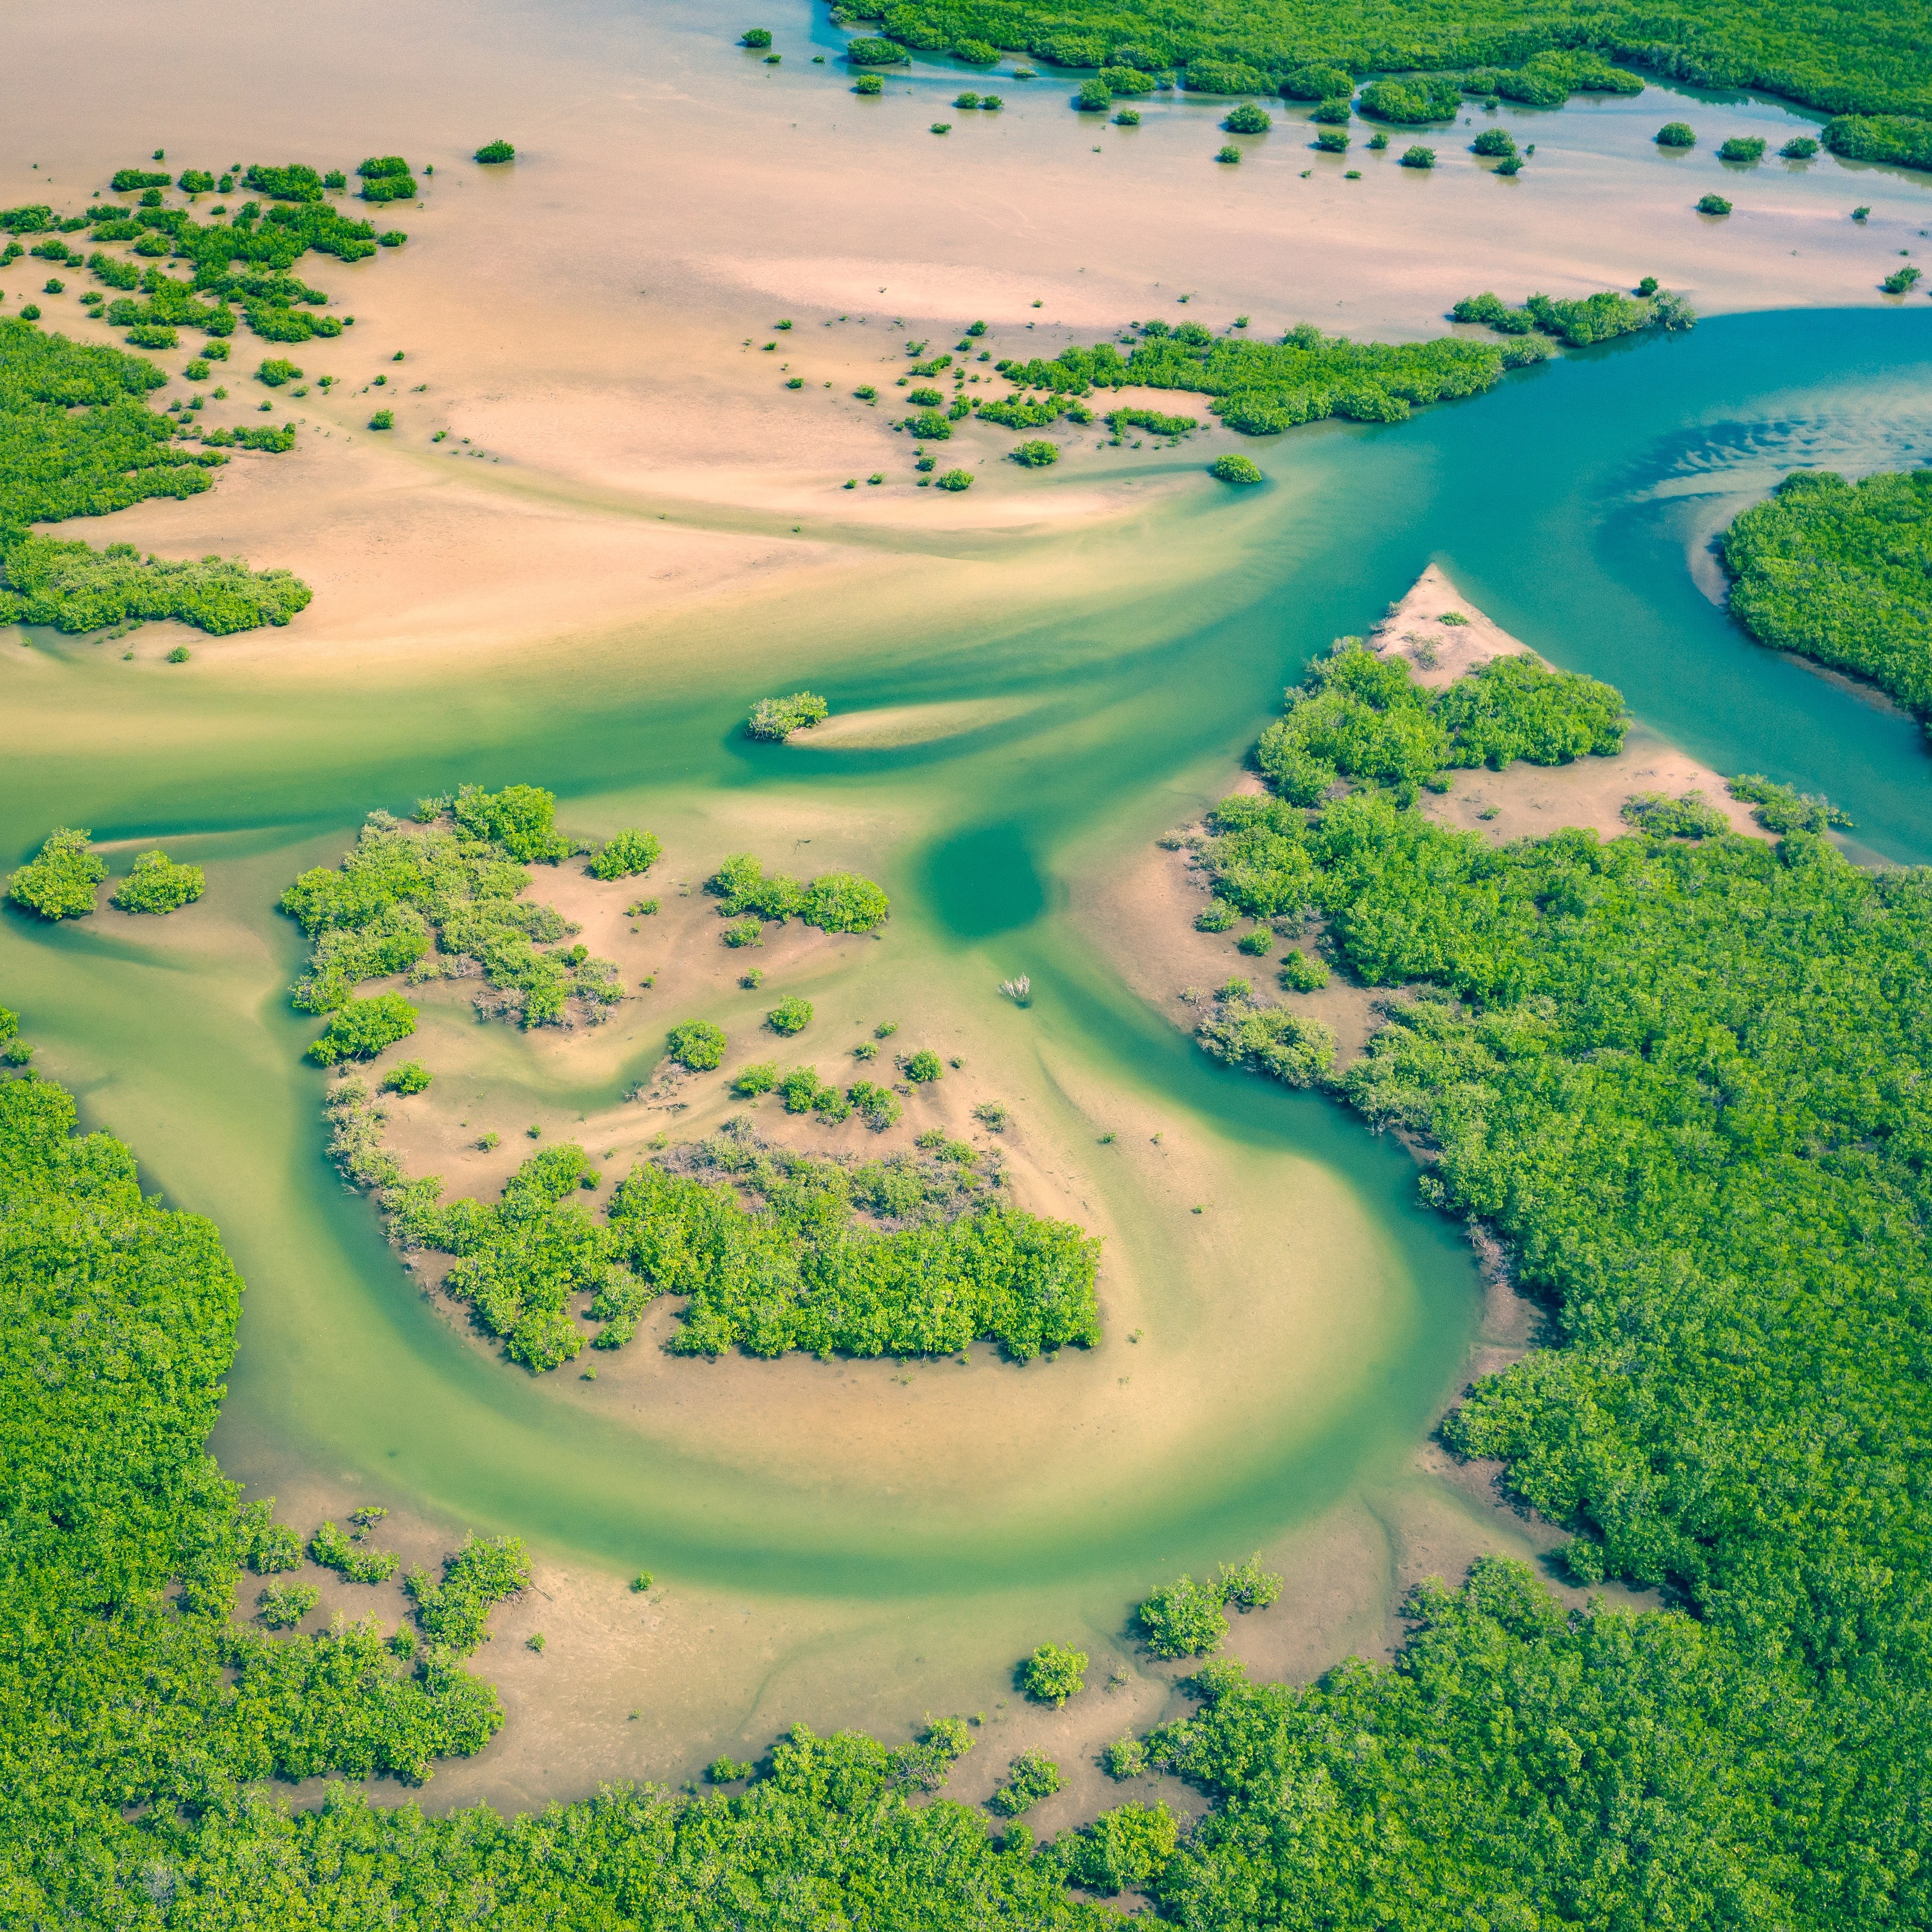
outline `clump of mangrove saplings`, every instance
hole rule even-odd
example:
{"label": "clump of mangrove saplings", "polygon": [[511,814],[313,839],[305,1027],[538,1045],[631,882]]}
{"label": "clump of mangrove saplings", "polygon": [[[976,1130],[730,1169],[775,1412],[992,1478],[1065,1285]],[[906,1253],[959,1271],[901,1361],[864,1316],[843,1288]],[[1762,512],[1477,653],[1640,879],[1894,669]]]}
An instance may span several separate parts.
{"label": "clump of mangrove saplings", "polygon": [[829,706],[822,695],[801,690],[785,697],[761,698],[752,707],[746,728],[747,736],[774,742],[784,742],[794,731],[811,728],[829,716]]}

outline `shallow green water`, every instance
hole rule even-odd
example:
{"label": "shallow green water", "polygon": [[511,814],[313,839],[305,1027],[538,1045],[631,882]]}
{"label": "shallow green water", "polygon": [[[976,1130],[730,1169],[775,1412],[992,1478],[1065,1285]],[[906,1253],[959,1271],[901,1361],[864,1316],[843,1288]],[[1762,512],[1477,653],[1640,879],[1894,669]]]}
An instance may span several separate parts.
{"label": "shallow green water", "polygon": [[[244,1477],[303,1462],[616,1565],[640,1558],[688,1581],[831,1599],[1064,1586],[1084,1602],[1120,1601],[1162,1570],[1262,1545],[1408,1454],[1457,1372],[1474,1319],[1474,1277],[1454,1231],[1415,1208],[1408,1162],[1330,1106],[1217,1071],[1124,992],[1065,912],[1064,877],[1184,817],[1216,765],[1240,754],[1286,681],[1335,634],[1364,629],[1433,557],[1499,621],[1556,660],[1618,682],[1642,720],[1725,770],[1756,769],[1838,799],[1873,850],[1896,860],[1932,856],[1932,765],[1917,728],[1743,639],[1690,581],[1685,520],[1700,498],[1753,488],[1794,460],[1863,467],[1923,454],[1932,434],[1932,314],[1781,314],[1707,322],[1689,337],[1567,358],[1480,399],[1384,430],[1328,428],[1288,439],[1264,458],[1276,483],[1256,500],[1192,492],[1148,521],[1163,544],[1219,542],[1229,514],[1250,519],[1240,561],[1216,582],[960,638],[940,626],[902,656],[861,637],[844,663],[818,656],[788,668],[847,709],[1025,692],[1041,701],[1022,718],[953,741],[886,752],[786,755],[735,734],[749,691],[707,666],[538,690],[525,682],[286,700],[247,680],[140,681],[80,650],[32,668],[34,700],[130,728],[111,759],[14,744],[0,776],[0,852],[25,853],[54,822],[88,824],[101,838],[166,835],[179,855],[206,857],[235,934],[219,957],[190,960],[82,928],[0,925],[0,984],[46,1053],[178,1202],[216,1215],[252,1285],[220,1448]],[[466,1347],[424,1304],[321,1159],[316,1078],[296,1064],[304,1029],[282,1004],[295,937],[269,910],[279,885],[380,802],[394,807],[460,779],[536,778],[598,815],[721,790],[905,800],[924,831],[884,867],[907,944],[976,974],[983,958],[1034,975],[1043,1042],[1229,1143],[1301,1157],[1335,1175],[1373,1223],[1382,1312],[1376,1344],[1335,1402],[1301,1418],[1257,1413],[1238,1452],[1217,1444],[1151,1484],[1054,1486],[981,1510],[886,1506],[768,1470],[754,1480],[695,1442],[650,1442]],[[10,650],[0,668],[0,704],[30,687]]]}

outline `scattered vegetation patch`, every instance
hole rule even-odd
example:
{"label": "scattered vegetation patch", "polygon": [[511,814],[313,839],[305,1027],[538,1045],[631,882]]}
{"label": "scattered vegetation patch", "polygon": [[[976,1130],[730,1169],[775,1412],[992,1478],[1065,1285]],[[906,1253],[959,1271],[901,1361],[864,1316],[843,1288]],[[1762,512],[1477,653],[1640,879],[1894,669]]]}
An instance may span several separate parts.
{"label": "scattered vegetation patch", "polygon": [[292,992],[297,1010],[325,1014],[346,1004],[362,982],[400,974],[411,986],[440,979],[483,982],[475,1004],[484,1016],[511,1016],[524,1027],[598,1020],[621,998],[614,963],[592,958],[583,947],[560,946],[577,930],[550,907],[526,900],[530,863],[556,863],[575,848],[554,830],[554,796],[538,788],[514,784],[494,794],[473,787],[420,802],[414,824],[373,812],[340,865],[305,872],[283,895],[280,908],[298,920],[313,943],[305,974]]}
{"label": "scattered vegetation patch", "polygon": [[[1100,1339],[1094,1287],[1099,1244],[1072,1225],[1028,1215],[1006,1204],[1000,1159],[950,1142],[866,1162],[808,1156],[768,1147],[745,1126],[638,1164],[617,1186],[601,1223],[578,1198],[600,1179],[580,1146],[552,1145],[526,1160],[494,1204],[462,1198],[443,1205],[440,1180],[407,1180],[380,1143],[380,1112],[362,1081],[350,1079],[331,1094],[332,1152],[351,1184],[370,1190],[388,1214],[392,1240],[457,1257],[442,1285],[516,1360],[539,1372],[571,1359],[587,1339],[578,1318],[599,1324],[595,1346],[615,1348],[630,1340],[642,1311],[661,1294],[686,1298],[669,1347],[677,1354],[943,1354],[988,1340],[1016,1362]],[[825,1090],[808,1067],[776,1085],[809,1087],[803,1112]],[[752,1090],[772,1091],[765,1067],[740,1076]]]}
{"label": "scattered vegetation patch", "polygon": [[781,924],[795,916],[804,924],[830,932],[862,933],[876,930],[890,916],[887,896],[874,882],[854,874],[834,871],[805,882],[782,874],[766,874],[761,862],[749,854],[729,855],[705,884],[705,890],[718,899],[720,916],[735,919],[748,913]]}

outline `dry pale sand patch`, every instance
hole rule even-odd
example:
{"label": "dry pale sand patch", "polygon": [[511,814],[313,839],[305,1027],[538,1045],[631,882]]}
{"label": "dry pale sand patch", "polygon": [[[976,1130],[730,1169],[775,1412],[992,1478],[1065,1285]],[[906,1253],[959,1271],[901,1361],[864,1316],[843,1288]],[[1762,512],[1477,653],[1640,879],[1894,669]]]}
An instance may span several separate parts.
{"label": "dry pale sand patch", "polygon": [[[1732,830],[1748,836],[1764,836],[1747,806],[1730,797],[1723,776],[1640,726],[1630,730],[1622,752],[1612,758],[1588,758],[1550,768],[1520,762],[1499,772],[1482,768],[1455,771],[1449,791],[1424,795],[1424,814],[1444,825],[1482,833],[1498,844],[1571,826],[1592,830],[1607,838],[1630,829],[1620,814],[1627,800],[1640,793],[1657,792],[1677,797],[1694,790],[1724,814]],[[1372,650],[1403,658],[1418,683],[1438,689],[1498,656],[1535,654],[1460,593],[1439,565],[1432,562],[1366,640]]]}
{"label": "dry pale sand patch", "polygon": [[796,733],[787,741],[790,748],[807,749],[874,749],[946,740],[1006,722],[1033,708],[1035,700],[1013,697],[881,707],[832,716],[818,725]]}

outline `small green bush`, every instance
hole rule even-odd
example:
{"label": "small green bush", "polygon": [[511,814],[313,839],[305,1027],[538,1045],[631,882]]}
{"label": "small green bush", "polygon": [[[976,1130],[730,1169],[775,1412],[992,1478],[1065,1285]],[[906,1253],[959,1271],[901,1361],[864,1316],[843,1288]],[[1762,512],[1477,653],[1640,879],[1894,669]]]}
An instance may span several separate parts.
{"label": "small green bush", "polygon": [[1288,990],[1305,992],[1314,991],[1328,985],[1330,976],[1324,962],[1298,950],[1288,952],[1282,958],[1280,975],[1280,983]]}
{"label": "small green bush", "polygon": [[1815,158],[1820,150],[1817,140],[1808,136],[1797,136],[1786,142],[1778,151],[1780,157],[1790,160],[1808,160]]}
{"label": "small green bush", "polygon": [[1236,908],[1224,901],[1214,899],[1196,916],[1193,922],[1196,931],[1217,934],[1228,931],[1238,922],[1240,915]]}
{"label": "small green bush", "polygon": [[762,946],[764,928],[762,921],[754,917],[749,917],[737,922],[727,928],[722,935],[722,942],[728,947],[736,950]]}
{"label": "small green bush", "polygon": [[368,427],[373,430],[388,430],[393,428],[394,422],[393,412],[387,408],[375,411],[369,418]]}
{"label": "small green bush", "polygon": [[988,1807],[1000,1815],[1011,1818],[1030,1808],[1061,1789],[1061,1780],[1058,1765],[1037,1748],[1024,1750],[1011,1761],[1007,1780],[987,1799]]}
{"label": "small green bush", "polygon": [[1228,483],[1244,485],[1260,484],[1264,479],[1263,472],[1252,460],[1238,454],[1231,454],[1218,458],[1210,466],[1209,473],[1218,479]]}
{"label": "small green bush", "polygon": [[772,35],[770,31],[761,28],[754,28],[745,31],[740,38],[739,44],[748,49],[761,50],[770,48],[772,44]]}
{"label": "small green bush", "polygon": [[1075,98],[1074,104],[1077,111],[1105,112],[1112,104],[1113,94],[1106,82],[1097,78],[1088,80],[1081,86]]}
{"label": "small green bush", "polygon": [[812,728],[829,716],[829,704],[821,695],[807,691],[800,691],[788,696],[759,700],[752,707],[746,728],[747,736],[763,740],[782,742],[794,731]]}
{"label": "small green bush", "polygon": [[50,832],[34,858],[13,873],[8,881],[8,895],[14,902],[50,921],[86,916],[95,911],[97,886],[107,876],[106,862],[88,849],[92,832],[84,829],[58,827]]}
{"label": "small green bush", "polygon": [[177,645],[166,654],[166,662],[171,664],[184,663],[189,661],[190,655],[188,647],[184,645]]}
{"label": "small green bush", "polygon": [[172,862],[158,848],[137,854],[130,872],[113,892],[110,902],[126,912],[164,916],[200,898],[206,890],[205,873],[200,867]]}
{"label": "small green bush", "polygon": [[499,139],[488,142],[476,151],[472,157],[473,161],[484,164],[495,164],[511,162],[515,158],[515,148],[508,141]]}
{"label": "small green bush", "polygon": [[1434,169],[1436,157],[1434,149],[1418,145],[1408,148],[1399,158],[1398,165],[1408,168],[1425,170]]}
{"label": "small green bush", "polygon": [[1039,468],[1049,466],[1058,461],[1060,452],[1058,446],[1049,440],[1036,440],[1020,443],[1011,453],[1012,460],[1024,466]]}
{"label": "small green bush", "polygon": [[256,380],[272,388],[281,386],[291,381],[300,380],[304,372],[286,358],[266,358],[260,364],[255,374]]}
{"label": "small green bush", "polygon": [[381,1082],[382,1090],[405,1096],[422,1093],[432,1084],[432,1075],[420,1060],[412,1060],[401,1064],[388,1071]]}
{"label": "small green bush", "polygon": [[775,1063],[767,1062],[748,1064],[736,1076],[732,1084],[733,1091],[742,1097],[754,1097],[772,1091],[778,1084],[779,1076]]}
{"label": "small green bush", "polygon": [[1385,130],[1378,130],[1372,135],[1366,145],[1370,151],[1378,152],[1387,149],[1390,144],[1390,137]]}
{"label": "small green bush", "polygon": [[604,881],[645,873],[662,854],[662,843],[652,832],[634,829],[626,829],[616,832],[592,860],[589,868],[592,876]]}
{"label": "small green bush", "polygon": [[1471,151],[1480,157],[1502,158],[1516,154],[1516,146],[1514,136],[1508,129],[1491,127],[1479,132],[1471,146]]}
{"label": "small green bush", "polygon": [[1197,1583],[1190,1576],[1185,1576],[1156,1590],[1138,1607],[1137,1618],[1150,1652],[1158,1658],[1171,1658],[1205,1655],[1217,1648],[1228,1632],[1222,1591],[1214,1583]]}
{"label": "small green bush", "polygon": [[766,1024],[772,1031],[784,1036],[794,1036],[802,1030],[814,1016],[812,1003],[799,996],[787,996],[766,1014]]}
{"label": "small green bush", "polygon": [[885,66],[901,64],[909,58],[903,48],[891,40],[874,37],[856,38],[847,44],[844,55],[849,62],[857,66]]}
{"label": "small green bush", "polygon": [[1238,950],[1244,954],[1256,957],[1264,956],[1273,950],[1274,935],[1268,928],[1259,927],[1244,935],[1236,943]]}
{"label": "small green bush", "polygon": [[1695,146],[1696,137],[1694,130],[1688,124],[1680,122],[1672,122],[1664,124],[1652,138],[1654,144],[1666,149],[1686,150]]}
{"label": "small green bush", "polygon": [[401,994],[392,993],[365,999],[351,998],[331,1014],[326,1030],[308,1048],[307,1058],[327,1066],[345,1060],[368,1059],[415,1032],[418,1016],[416,1009]]}
{"label": "small green bush", "polygon": [[898,1096],[888,1088],[869,1080],[860,1078],[847,1088],[846,1098],[874,1131],[884,1132],[898,1123],[902,1112]]}
{"label": "small green bush", "polygon": [[862,74],[856,77],[852,92],[860,96],[879,96],[884,92],[884,82],[880,76],[870,74]]}
{"label": "small green bush", "polygon": [[1718,158],[1722,161],[1738,164],[1755,164],[1761,160],[1766,149],[1768,142],[1762,137],[1734,137],[1724,140],[1718,151]]}
{"label": "small green bush", "polygon": [[1879,286],[1882,291],[1891,295],[1900,296],[1906,294],[1922,277],[1922,271],[1916,266],[1908,266],[1894,272],[1882,280]]}
{"label": "small green bush", "polygon": [[722,1064],[727,1044],[724,1031],[712,1022],[695,1019],[680,1024],[667,1035],[668,1056],[690,1071],[698,1072],[713,1070]]}
{"label": "small green bush", "polygon": [[258,1618],[268,1628],[280,1630],[293,1628],[316,1607],[320,1592],[311,1585],[298,1583],[267,1586],[258,1594]]}
{"label": "small green bush", "polygon": [[1694,789],[1675,799],[1658,792],[1646,792],[1633,796],[1621,807],[1620,815],[1627,824],[1653,836],[1696,839],[1722,835],[1730,829],[1728,819]]}
{"label": "small green bush", "polygon": [[934,479],[937,487],[951,491],[962,491],[970,488],[974,480],[972,472],[962,469],[955,468],[940,474]]}
{"label": "small green bush", "polygon": [[1715,194],[1707,194],[1700,198],[1696,205],[1696,212],[1703,214],[1714,216],[1726,216],[1732,212],[1732,203],[1727,199]]}
{"label": "small green bush", "polygon": [[1237,134],[1257,134],[1269,131],[1273,126],[1272,117],[1263,109],[1253,103],[1244,102],[1232,110],[1220,124],[1224,130]]}
{"label": "small green bush", "polygon": [[916,1084],[933,1083],[943,1078],[944,1068],[937,1054],[929,1050],[922,1049],[902,1061],[902,1069],[908,1080]]}
{"label": "small green bush", "polygon": [[1241,152],[1237,146],[1229,144],[1222,146],[1216,152],[1214,158],[1216,162],[1224,164],[1238,164],[1242,158]]}
{"label": "small green bush", "polygon": [[1313,146],[1318,151],[1331,153],[1346,152],[1349,147],[1351,137],[1346,131],[1338,128],[1323,128],[1318,130]]}
{"label": "small green bush", "polygon": [[979,109],[981,97],[975,92],[963,92],[956,97],[952,104],[956,110],[964,110]]}
{"label": "small green bush", "polygon": [[1084,1688],[1084,1673],[1090,1662],[1088,1652],[1049,1642],[1041,1645],[1018,1668],[1019,1686],[1030,1700],[1058,1708]]}
{"label": "small green bush", "polygon": [[1126,109],[1121,110],[1113,117],[1114,125],[1126,128],[1138,127],[1142,122],[1142,116],[1137,110]]}

